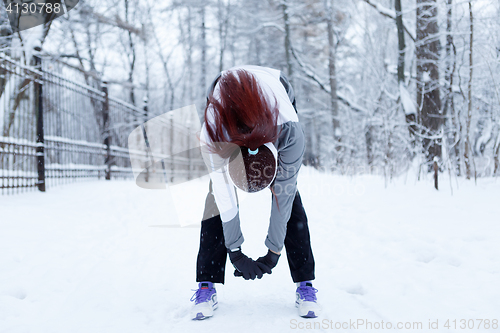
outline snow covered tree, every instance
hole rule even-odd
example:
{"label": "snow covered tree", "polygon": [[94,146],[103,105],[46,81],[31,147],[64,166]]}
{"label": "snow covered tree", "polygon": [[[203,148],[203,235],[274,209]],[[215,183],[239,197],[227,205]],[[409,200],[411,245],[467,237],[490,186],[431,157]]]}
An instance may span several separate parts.
{"label": "snow covered tree", "polygon": [[443,115],[441,105],[439,74],[439,63],[441,46],[439,37],[439,28],[437,6],[436,0],[417,0],[416,22],[417,22],[416,56],[417,60],[417,104],[419,108],[419,113],[418,117],[422,128],[420,132],[422,139],[423,147],[427,162],[430,163],[434,160],[434,157],[441,158],[441,148],[443,133]]}

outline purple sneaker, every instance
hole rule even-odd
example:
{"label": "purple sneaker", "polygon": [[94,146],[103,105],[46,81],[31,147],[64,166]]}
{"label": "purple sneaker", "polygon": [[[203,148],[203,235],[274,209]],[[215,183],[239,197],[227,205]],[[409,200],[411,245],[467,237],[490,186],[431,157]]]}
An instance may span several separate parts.
{"label": "purple sneaker", "polygon": [[190,300],[196,302],[191,311],[191,318],[194,320],[201,320],[212,316],[214,310],[218,307],[217,296],[216,290],[212,282],[204,281],[199,283],[199,287],[194,294]]}
{"label": "purple sneaker", "polygon": [[313,287],[311,281],[305,281],[297,283],[296,298],[296,306],[298,309],[300,316],[306,318],[316,318],[319,314],[320,308],[317,303],[317,299],[316,294],[318,290]]}

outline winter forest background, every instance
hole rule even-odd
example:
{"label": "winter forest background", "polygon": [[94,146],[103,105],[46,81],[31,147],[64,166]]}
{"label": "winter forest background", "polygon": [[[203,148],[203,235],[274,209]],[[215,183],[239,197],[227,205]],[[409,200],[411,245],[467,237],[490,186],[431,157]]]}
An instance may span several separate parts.
{"label": "winter forest background", "polygon": [[133,0],[83,0],[66,15],[39,27],[11,35],[6,12],[2,12],[2,50],[14,59],[29,63],[33,47],[42,44],[42,52],[79,69],[88,80],[95,78],[109,82],[114,95],[140,108],[147,97],[151,114],[156,115],[194,103],[202,115],[207,86],[218,72],[236,65],[251,64],[278,68],[286,73],[296,92],[299,116],[307,136],[306,165],[346,174],[371,172],[391,177],[412,170],[418,173],[430,171],[435,159],[440,171],[466,178],[499,175],[500,126],[500,2],[493,0],[300,0],[208,0],[169,1]]}

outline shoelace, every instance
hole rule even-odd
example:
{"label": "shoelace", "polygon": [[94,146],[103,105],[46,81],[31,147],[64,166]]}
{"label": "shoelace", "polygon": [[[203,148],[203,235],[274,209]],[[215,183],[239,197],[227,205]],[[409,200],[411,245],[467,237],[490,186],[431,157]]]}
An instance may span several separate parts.
{"label": "shoelace", "polygon": [[196,292],[194,294],[191,298],[190,301],[195,301],[195,304],[200,304],[198,303],[204,302],[208,300],[210,295],[210,290],[212,290],[208,288],[204,289],[201,288],[197,289],[193,289],[191,290]]}
{"label": "shoelace", "polygon": [[306,286],[300,286],[302,287],[298,287],[298,291],[305,301],[310,301],[315,302],[316,300],[317,299],[315,294],[319,291],[318,290],[312,287]]}

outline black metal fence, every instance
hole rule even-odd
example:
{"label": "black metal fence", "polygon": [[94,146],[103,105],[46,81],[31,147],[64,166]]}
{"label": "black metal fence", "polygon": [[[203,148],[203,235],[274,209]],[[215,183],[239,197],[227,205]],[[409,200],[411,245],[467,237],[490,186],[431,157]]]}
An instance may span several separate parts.
{"label": "black metal fence", "polygon": [[[0,182],[1,194],[14,193],[36,188],[43,191],[50,186],[83,178],[105,179],[133,177],[128,146],[128,137],[131,131],[149,118],[147,107],[139,108],[108,95],[108,85],[61,62],[46,60],[36,56],[30,66],[25,66],[7,56],[0,54]],[[204,166],[200,159],[183,158],[183,156],[170,159],[167,163],[171,166],[169,178],[184,177],[191,178],[194,174],[203,172]],[[134,159],[143,159],[146,165],[149,157],[147,151],[133,150]],[[181,131],[187,126],[181,122],[171,122],[171,131]]]}

